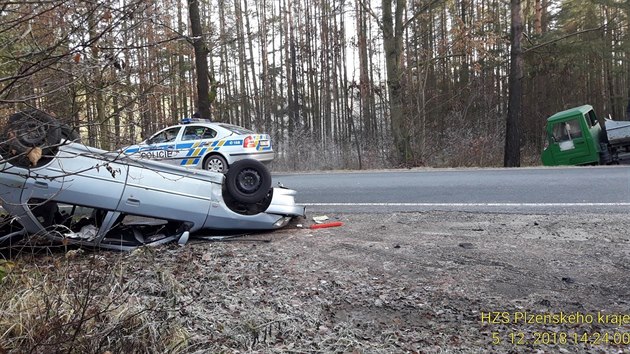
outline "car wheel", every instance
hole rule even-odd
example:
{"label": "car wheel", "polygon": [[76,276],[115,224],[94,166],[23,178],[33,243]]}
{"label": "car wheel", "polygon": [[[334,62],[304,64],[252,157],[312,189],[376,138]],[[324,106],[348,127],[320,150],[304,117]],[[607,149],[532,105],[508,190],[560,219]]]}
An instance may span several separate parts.
{"label": "car wheel", "polygon": [[242,203],[253,204],[260,202],[266,197],[271,186],[271,175],[267,168],[260,162],[255,160],[248,159],[235,162],[230,168],[226,175],[226,187],[230,195],[237,201]]}
{"label": "car wheel", "polygon": [[5,159],[13,165],[21,167],[28,168],[47,163],[56,154],[58,145],[61,138],[61,128],[58,122],[51,116],[41,111],[33,109],[16,113],[9,117],[9,121],[5,128],[1,138],[0,151]]}
{"label": "car wheel", "polygon": [[11,148],[19,153],[23,153],[34,147],[38,147],[43,148],[49,146],[53,146],[59,143],[61,136],[61,131],[60,126],[53,117],[39,110],[30,110],[13,114],[9,120],[5,134],[10,138],[9,143]]}
{"label": "car wheel", "polygon": [[211,155],[205,160],[203,168],[210,171],[214,172],[225,173],[227,170],[227,163],[225,159],[221,156],[219,155]]}

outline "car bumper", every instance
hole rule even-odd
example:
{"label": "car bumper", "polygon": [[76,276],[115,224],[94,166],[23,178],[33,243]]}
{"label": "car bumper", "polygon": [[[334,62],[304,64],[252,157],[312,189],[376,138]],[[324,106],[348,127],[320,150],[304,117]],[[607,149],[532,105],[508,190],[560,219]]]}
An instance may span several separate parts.
{"label": "car bumper", "polygon": [[290,217],[299,216],[305,217],[305,207],[300,205],[296,205],[295,200],[296,191],[282,187],[273,188],[273,195],[272,200],[269,206],[265,212],[271,214],[275,214],[285,216],[292,216]]}
{"label": "car bumper", "polygon": [[242,230],[271,230],[280,228],[286,225],[292,218],[305,215],[305,207],[300,205],[296,205],[295,200],[296,191],[282,187],[275,187],[273,190],[272,199],[269,205],[263,212],[252,215],[245,215],[234,212],[223,202],[219,203],[213,203],[211,210],[202,229],[206,229],[225,230],[229,229]]}

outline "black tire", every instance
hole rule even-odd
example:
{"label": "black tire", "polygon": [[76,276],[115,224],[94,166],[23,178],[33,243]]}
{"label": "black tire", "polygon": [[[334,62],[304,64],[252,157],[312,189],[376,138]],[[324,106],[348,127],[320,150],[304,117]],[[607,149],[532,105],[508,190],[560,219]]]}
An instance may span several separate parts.
{"label": "black tire", "polygon": [[235,162],[230,168],[226,175],[226,187],[229,195],[239,202],[249,204],[254,204],[262,201],[267,195],[271,186],[271,175],[267,168],[260,162],[255,160],[248,159]]}
{"label": "black tire", "polygon": [[206,171],[207,170],[220,173],[226,173],[228,169],[228,165],[227,162],[222,156],[216,154],[214,155],[208,156],[204,162],[203,167]]}
{"label": "black tire", "polygon": [[[61,128],[58,122],[51,116],[39,110],[32,109],[16,113],[10,116],[9,121],[4,130],[0,139],[0,153],[5,160],[13,165],[21,167],[28,168],[44,165],[51,161],[53,157],[57,152],[61,137]],[[40,148],[42,155],[40,159],[36,161],[31,161],[27,156],[35,146]]]}
{"label": "black tire", "polygon": [[44,112],[37,110],[28,110],[13,114],[9,119],[9,123],[6,128],[5,135],[8,139],[11,149],[16,151],[19,154],[24,153],[35,147],[45,148],[58,145],[61,138],[61,130],[60,126],[54,118]]}

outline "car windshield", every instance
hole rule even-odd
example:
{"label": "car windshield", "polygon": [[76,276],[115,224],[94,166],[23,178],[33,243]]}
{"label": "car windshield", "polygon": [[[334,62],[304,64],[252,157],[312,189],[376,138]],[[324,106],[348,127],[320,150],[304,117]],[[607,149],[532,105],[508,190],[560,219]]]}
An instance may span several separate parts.
{"label": "car windshield", "polygon": [[556,142],[568,141],[582,136],[582,131],[580,127],[579,123],[577,119],[573,119],[568,121],[555,124],[553,130],[553,136]]}
{"label": "car windshield", "polygon": [[227,124],[219,124],[219,126],[232,132],[232,133],[239,134],[254,134],[254,132],[248,129],[241,127],[233,125]]}

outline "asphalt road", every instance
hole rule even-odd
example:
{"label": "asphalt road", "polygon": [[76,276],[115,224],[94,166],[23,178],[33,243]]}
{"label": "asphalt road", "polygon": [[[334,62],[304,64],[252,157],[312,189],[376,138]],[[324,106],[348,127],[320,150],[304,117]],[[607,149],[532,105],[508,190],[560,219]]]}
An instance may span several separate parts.
{"label": "asphalt road", "polygon": [[490,169],[427,169],[357,172],[329,172],[302,174],[273,174],[274,182],[298,191],[297,202],[307,206],[307,211],[318,212],[378,212],[447,210],[532,213],[573,213],[577,211],[585,211],[599,213],[630,213],[630,166],[603,166],[596,167]]}

